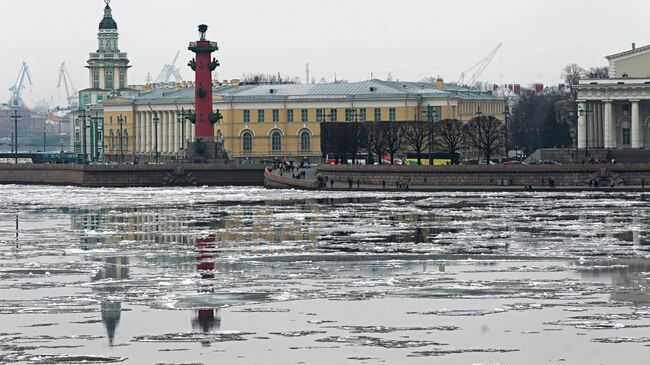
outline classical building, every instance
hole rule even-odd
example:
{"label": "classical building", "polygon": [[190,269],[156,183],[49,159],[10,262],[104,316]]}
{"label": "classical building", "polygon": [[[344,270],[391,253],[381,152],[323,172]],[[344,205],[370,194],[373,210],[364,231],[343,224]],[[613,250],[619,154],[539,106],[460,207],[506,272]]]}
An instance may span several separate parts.
{"label": "classical building", "polygon": [[[493,96],[491,92],[480,92],[445,84],[439,79],[437,83],[395,82],[372,80],[352,83],[320,84],[282,84],[242,85],[234,81],[213,87],[213,108],[224,116],[215,129],[215,139],[224,142],[224,147],[230,158],[243,162],[256,162],[275,158],[319,161],[321,157],[320,144],[320,122],[408,121],[427,121],[426,110],[433,110],[436,121],[453,117],[467,122],[479,113],[503,119],[504,99]],[[194,125],[182,119],[181,112],[193,110],[194,88],[191,83],[171,84],[129,97],[112,98],[103,104],[106,133],[105,147],[107,161],[155,161],[157,152],[160,161],[182,160],[187,143],[194,140]]]}
{"label": "classical building", "polygon": [[106,4],[103,17],[98,25],[97,50],[89,54],[86,67],[89,73],[89,88],[84,89],[79,92],[79,110],[71,114],[71,123],[73,127],[71,137],[75,152],[86,155],[86,160],[95,161],[102,161],[104,153],[104,121],[103,102],[112,97],[131,94],[135,91],[129,88],[127,83],[128,77],[129,61],[126,53],[119,50],[119,36],[117,24],[113,18],[109,0],[104,0]]}
{"label": "classical building", "polygon": [[603,79],[581,79],[578,85],[574,86],[578,108],[578,148],[586,150],[593,149],[616,149],[627,148],[640,149],[650,145],[650,46],[637,48],[633,45],[630,50],[615,54],[606,57],[609,62],[609,78]]}

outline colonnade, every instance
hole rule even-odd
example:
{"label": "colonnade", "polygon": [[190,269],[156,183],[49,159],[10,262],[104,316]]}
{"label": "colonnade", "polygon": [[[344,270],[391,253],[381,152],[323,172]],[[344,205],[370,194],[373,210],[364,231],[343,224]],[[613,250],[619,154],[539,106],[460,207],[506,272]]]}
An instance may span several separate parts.
{"label": "colonnade", "polygon": [[135,146],[137,154],[154,154],[157,150],[160,154],[167,155],[174,154],[187,147],[187,142],[194,142],[195,136],[194,125],[187,120],[183,123],[180,122],[175,111],[137,111],[135,119],[135,127],[136,131]]}
{"label": "colonnade", "polygon": [[645,144],[644,131],[642,124],[640,105],[640,100],[633,99],[628,101],[619,101],[615,103],[611,100],[592,101],[578,100],[578,148],[602,148],[611,149],[619,147],[638,148],[643,148]]}

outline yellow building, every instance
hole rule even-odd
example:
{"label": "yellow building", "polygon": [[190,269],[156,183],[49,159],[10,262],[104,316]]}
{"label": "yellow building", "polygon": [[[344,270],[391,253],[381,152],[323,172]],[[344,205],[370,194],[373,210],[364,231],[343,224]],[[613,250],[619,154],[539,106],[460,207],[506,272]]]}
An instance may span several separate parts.
{"label": "yellow building", "polygon": [[[479,113],[503,119],[504,101],[488,92],[473,91],[445,84],[440,79],[436,84],[426,83],[373,80],[351,83],[329,84],[280,84],[242,85],[235,81],[214,87],[214,109],[219,110],[224,119],[215,127],[215,138],[222,142],[230,158],[242,162],[256,162],[274,159],[300,160],[304,158],[314,162],[320,161],[320,122],[402,121],[427,121],[427,110],[433,110],[434,120],[453,118],[468,121]],[[171,161],[183,158],[187,143],[194,140],[193,125],[182,118],[182,113],[193,109],[194,89],[190,82],[159,87],[129,98],[113,98],[104,103],[105,154],[108,161],[154,161],[157,152],[161,161]]]}

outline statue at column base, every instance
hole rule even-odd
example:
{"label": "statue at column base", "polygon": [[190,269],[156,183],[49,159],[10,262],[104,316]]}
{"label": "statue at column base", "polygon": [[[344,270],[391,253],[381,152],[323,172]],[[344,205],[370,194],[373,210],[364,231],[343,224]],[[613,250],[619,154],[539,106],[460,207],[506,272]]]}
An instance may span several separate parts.
{"label": "statue at column base", "polygon": [[189,163],[224,163],[228,162],[228,157],[223,148],[223,143],[212,138],[199,138],[194,142],[190,142],[185,150],[185,160]]}

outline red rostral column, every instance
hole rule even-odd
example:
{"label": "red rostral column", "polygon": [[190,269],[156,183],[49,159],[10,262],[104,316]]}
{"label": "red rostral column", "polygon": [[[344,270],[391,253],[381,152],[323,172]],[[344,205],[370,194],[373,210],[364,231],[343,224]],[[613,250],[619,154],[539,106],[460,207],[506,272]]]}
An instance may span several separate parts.
{"label": "red rostral column", "polygon": [[217,43],[206,40],[205,34],[209,26],[203,24],[198,27],[200,34],[200,40],[196,42],[190,42],[188,49],[196,54],[196,57],[190,61],[188,65],[195,71],[195,113],[194,118],[190,117],[190,120],[194,119],[195,127],[195,135],[197,139],[208,140],[212,141],[214,138],[214,131],[213,124],[218,122],[220,118],[219,113],[213,113],[212,84],[212,73],[220,63],[214,57],[211,61],[211,54],[218,49]]}

